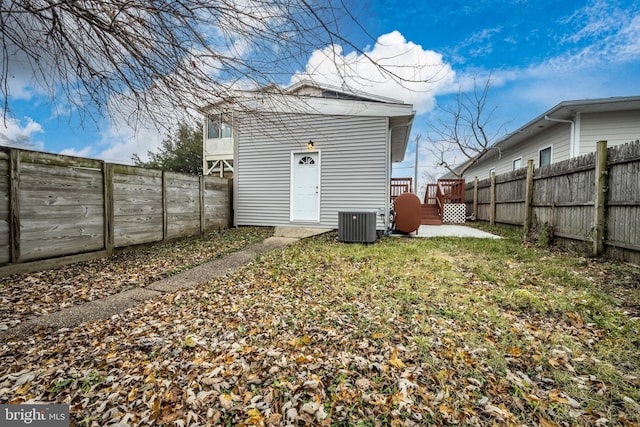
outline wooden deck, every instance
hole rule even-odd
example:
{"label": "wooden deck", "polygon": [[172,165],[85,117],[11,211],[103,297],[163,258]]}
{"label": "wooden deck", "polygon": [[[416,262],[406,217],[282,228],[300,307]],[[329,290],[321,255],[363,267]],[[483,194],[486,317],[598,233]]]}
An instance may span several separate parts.
{"label": "wooden deck", "polygon": [[[436,184],[428,184],[426,188],[425,195],[421,208],[421,225],[439,225],[443,224],[442,218],[443,208],[446,203],[464,203],[464,195],[465,183],[464,179],[439,179]],[[392,202],[401,194],[405,192],[412,192],[413,186],[413,178],[391,178],[390,197]]]}
{"label": "wooden deck", "polygon": [[429,204],[421,204],[421,225],[442,225],[443,223],[440,213],[438,209],[437,205]]}

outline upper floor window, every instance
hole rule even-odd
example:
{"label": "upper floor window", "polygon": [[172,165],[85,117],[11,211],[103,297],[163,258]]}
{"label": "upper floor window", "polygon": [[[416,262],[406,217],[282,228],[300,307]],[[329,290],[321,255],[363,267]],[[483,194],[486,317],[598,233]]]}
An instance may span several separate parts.
{"label": "upper floor window", "polygon": [[551,155],[552,147],[550,146],[539,151],[539,167],[541,167],[546,166],[551,164]]}
{"label": "upper floor window", "polygon": [[207,138],[210,139],[228,138],[232,136],[232,117],[230,113],[221,113],[210,116],[207,121]]}
{"label": "upper floor window", "polygon": [[513,163],[513,167],[512,170],[514,170],[514,171],[519,169],[522,168],[522,157],[520,157],[518,158],[513,160],[512,165]]}

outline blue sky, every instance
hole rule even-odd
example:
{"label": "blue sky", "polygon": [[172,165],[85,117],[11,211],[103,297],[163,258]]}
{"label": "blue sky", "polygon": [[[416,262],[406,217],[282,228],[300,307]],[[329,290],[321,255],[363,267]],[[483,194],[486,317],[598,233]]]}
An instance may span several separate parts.
{"label": "blue sky", "polygon": [[[487,1],[438,0],[427,1],[372,0],[358,3],[357,9],[352,10],[370,37],[355,27],[344,27],[344,34],[369,55],[405,68],[420,66],[420,78],[430,80],[420,85],[406,84],[404,88],[376,78],[353,82],[371,92],[403,99],[414,104],[417,112],[412,139],[418,134],[427,137],[430,121],[439,114],[439,106],[446,106],[460,87],[467,87],[474,76],[481,81],[491,74],[493,83],[489,99],[490,106],[496,109],[494,122],[509,133],[563,100],[640,95],[640,3],[632,0],[554,1]],[[103,159],[111,162],[130,163],[132,153],[144,156],[147,150],[155,150],[164,136],[151,127],[134,130],[116,120],[82,118],[50,102],[46,97],[15,87],[13,91],[11,116],[0,129],[6,140],[28,139],[34,149]],[[307,70],[314,70],[316,80],[336,83],[335,68],[326,64],[326,51],[308,52]],[[367,73],[364,59],[346,46],[339,52],[344,61]],[[413,176],[414,147],[410,144],[406,162],[395,167],[395,176]],[[425,173],[438,174],[432,157],[424,148],[420,153],[420,177]],[[304,77],[305,69],[291,69],[291,80],[278,83],[287,84]]]}

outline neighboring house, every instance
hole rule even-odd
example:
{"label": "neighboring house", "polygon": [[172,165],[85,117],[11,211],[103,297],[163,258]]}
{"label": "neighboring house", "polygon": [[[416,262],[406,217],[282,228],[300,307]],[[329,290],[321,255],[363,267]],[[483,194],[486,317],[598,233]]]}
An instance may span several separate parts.
{"label": "neighboring house", "polygon": [[[487,154],[465,172],[464,178],[468,181],[473,180],[476,175],[480,179],[488,178],[493,170],[498,175],[527,166],[528,159],[533,159],[536,168],[593,152],[598,141],[607,140],[609,146],[620,145],[640,138],[640,96],[634,97],[618,97],[599,99],[568,101],[562,102],[494,144]],[[450,178],[455,176],[450,173],[444,176]]]}
{"label": "neighboring house", "polygon": [[338,229],[338,213],[342,211],[376,211],[376,229],[385,230],[389,222],[389,197],[392,163],[403,160],[415,112],[412,106],[399,101],[368,94],[349,92],[333,87],[303,81],[279,92],[272,87],[257,91],[236,92],[232,101],[207,107],[204,134],[204,174],[217,172],[222,174],[225,168],[233,171],[234,225],[283,226]]}

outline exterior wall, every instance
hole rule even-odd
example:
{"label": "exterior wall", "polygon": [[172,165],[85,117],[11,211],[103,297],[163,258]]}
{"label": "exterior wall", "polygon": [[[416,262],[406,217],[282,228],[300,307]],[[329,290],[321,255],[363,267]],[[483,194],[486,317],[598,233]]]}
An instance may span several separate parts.
{"label": "exterior wall", "polygon": [[629,111],[581,114],[580,145],[579,150],[581,155],[590,153],[595,151],[597,141],[602,140],[607,140],[607,145],[611,147],[627,143],[631,141],[640,139],[640,110]]}
{"label": "exterior wall", "polygon": [[466,172],[464,178],[468,181],[472,181],[476,175],[479,179],[484,179],[490,177],[490,169],[496,167],[496,175],[507,173],[512,171],[512,163],[515,158],[522,157],[522,167],[526,167],[527,161],[533,158],[535,167],[539,167],[539,150],[552,146],[552,163],[568,159],[569,155],[570,133],[570,125],[562,123],[553,123],[548,129],[516,146],[507,149],[503,149],[500,160],[496,153],[491,152],[491,157],[485,158]]}
{"label": "exterior wall", "polygon": [[[262,114],[258,116],[242,116],[239,126],[237,144],[237,165],[234,182],[234,194],[236,225],[286,226],[302,226],[324,228],[338,228],[338,211],[358,211],[385,210],[388,205],[388,126],[388,119],[384,117],[367,117],[288,114]],[[305,152],[309,139],[314,142],[316,151],[320,152],[320,222],[290,222],[291,152]],[[384,229],[384,217],[378,214],[377,229]]]}

